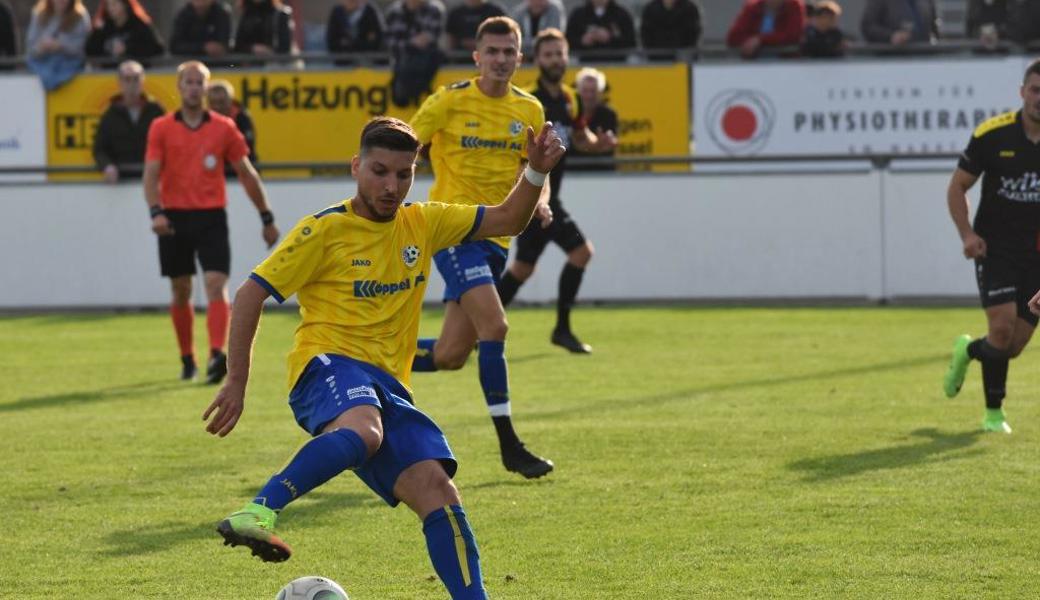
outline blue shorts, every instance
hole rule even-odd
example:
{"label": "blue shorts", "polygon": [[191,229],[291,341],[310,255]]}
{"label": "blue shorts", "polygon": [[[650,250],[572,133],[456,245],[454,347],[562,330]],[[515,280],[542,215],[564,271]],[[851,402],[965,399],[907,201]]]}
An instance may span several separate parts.
{"label": "blue shorts", "polygon": [[393,494],[393,487],[399,475],[407,468],[423,460],[438,460],[452,478],[457,470],[457,463],[443,433],[431,419],[412,405],[410,394],[393,376],[370,364],[343,356],[321,354],[310,361],[290,393],[289,404],[299,425],[313,436],[319,435],[323,427],[351,408],[362,405],[376,406],[381,412],[383,428],[383,441],[378,451],[355,471],[356,475],[392,507],[400,502]]}
{"label": "blue shorts", "polygon": [[495,285],[503,273],[508,256],[508,250],[490,241],[482,240],[480,241],[463,243],[443,250],[434,255],[434,260],[439,271],[445,282],[444,301],[458,301],[464,293],[475,287],[486,284]]}

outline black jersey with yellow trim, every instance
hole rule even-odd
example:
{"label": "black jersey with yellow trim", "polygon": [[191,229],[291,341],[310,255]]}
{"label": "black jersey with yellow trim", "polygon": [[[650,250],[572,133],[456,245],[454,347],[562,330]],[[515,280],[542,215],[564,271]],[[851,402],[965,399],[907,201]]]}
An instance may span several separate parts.
{"label": "black jersey with yellow trim", "polygon": [[[580,98],[574,89],[567,85],[560,83],[560,95],[553,94],[541,84],[540,78],[524,90],[530,95],[542,103],[546,119],[551,124],[565,147],[571,148],[573,143],[573,129],[581,114],[581,107]],[[551,199],[558,201],[566,159],[565,154],[550,174]]]}
{"label": "black jersey with yellow trim", "polygon": [[988,247],[1015,253],[1034,255],[1040,258],[1040,163],[1040,143],[1035,143],[1027,137],[1022,121],[1022,114],[1021,110],[998,115],[981,123],[975,130],[969,143],[959,159],[958,168],[973,175],[982,177],[981,197],[973,225],[976,232],[986,240]]}

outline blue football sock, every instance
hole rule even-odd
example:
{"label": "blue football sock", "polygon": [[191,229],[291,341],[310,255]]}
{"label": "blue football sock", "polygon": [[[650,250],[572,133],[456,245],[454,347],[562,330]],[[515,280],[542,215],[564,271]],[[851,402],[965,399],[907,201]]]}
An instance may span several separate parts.
{"label": "blue football sock", "polygon": [[491,417],[510,416],[510,410],[507,368],[504,353],[504,341],[478,341],[478,356],[479,378]]}
{"label": "blue football sock", "polygon": [[349,429],[339,429],[315,437],[302,446],[285,467],[273,476],[257,495],[254,502],[276,511],[281,510],[290,502],[324,483],[345,470],[358,467],[365,461],[367,453],[365,444],[357,433]]}
{"label": "blue football sock", "polygon": [[438,575],[451,595],[452,600],[487,600],[487,594],[483,584],[478,547],[474,536],[461,506],[452,505],[435,510],[424,519],[423,529],[431,561]]}
{"label": "blue football sock", "polygon": [[416,355],[413,360],[412,372],[430,372],[438,370],[434,361],[434,356],[433,352],[436,338],[422,338],[418,340]]}

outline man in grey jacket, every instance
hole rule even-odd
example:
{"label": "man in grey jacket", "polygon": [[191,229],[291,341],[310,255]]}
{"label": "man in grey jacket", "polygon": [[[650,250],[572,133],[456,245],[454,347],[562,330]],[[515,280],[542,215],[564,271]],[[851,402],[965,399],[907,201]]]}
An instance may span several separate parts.
{"label": "man in grey jacket", "polygon": [[939,21],[934,0],[868,0],[861,22],[861,31],[866,41],[876,44],[889,44],[893,46],[901,46],[909,44],[931,44],[939,37]]}
{"label": "man in grey jacket", "polygon": [[566,31],[566,13],[561,0],[526,0],[514,8],[511,12],[512,18],[520,24],[522,36],[522,52],[528,56],[533,56],[533,46],[535,38],[540,31],[551,28],[559,29],[561,31]]}

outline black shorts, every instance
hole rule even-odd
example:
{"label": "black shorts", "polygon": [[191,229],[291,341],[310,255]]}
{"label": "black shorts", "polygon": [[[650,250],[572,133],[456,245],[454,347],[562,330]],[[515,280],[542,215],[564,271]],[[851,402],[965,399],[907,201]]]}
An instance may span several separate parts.
{"label": "black shorts", "polygon": [[203,271],[213,271],[228,274],[230,269],[230,247],[226,213],[224,209],[213,210],[186,210],[182,211],[170,210],[165,213],[174,231],[174,235],[158,237],[161,274],[167,278],[196,274],[195,258],[196,254]]}
{"label": "black shorts", "polygon": [[1020,255],[1001,253],[991,249],[987,257],[975,260],[977,282],[982,306],[987,307],[1014,302],[1016,304],[1018,317],[1034,326],[1038,324],[1038,317],[1029,311],[1027,302],[1040,288],[1040,255],[1034,252]]}
{"label": "black shorts", "polygon": [[527,227],[517,239],[517,249],[516,260],[530,264],[535,264],[547,245],[551,241],[556,243],[566,254],[586,243],[586,238],[570,215],[559,202],[551,202],[550,206],[553,212],[553,220],[549,228],[543,228],[539,219],[533,218]]}

